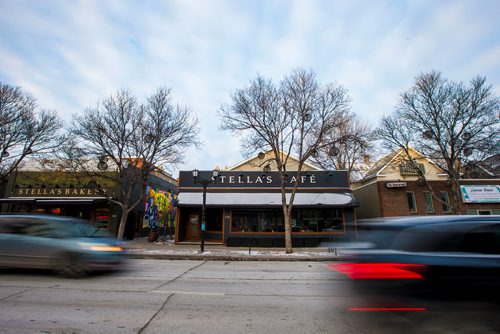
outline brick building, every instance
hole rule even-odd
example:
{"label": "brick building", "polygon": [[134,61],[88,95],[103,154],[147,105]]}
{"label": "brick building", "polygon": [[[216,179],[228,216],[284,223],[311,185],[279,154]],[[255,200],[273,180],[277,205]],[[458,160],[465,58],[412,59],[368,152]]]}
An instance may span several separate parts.
{"label": "brick building", "polygon": [[[357,219],[367,218],[416,215],[439,215],[451,213],[450,207],[434,198],[425,183],[419,180],[418,173],[408,165],[402,150],[398,150],[389,154],[373,164],[363,177],[358,181],[352,183],[353,192],[360,205],[357,211]],[[467,178],[460,181],[462,196],[461,214],[500,214],[500,180],[493,173],[490,178]],[[427,179],[435,194],[441,198],[445,203],[449,203],[451,188],[451,184],[448,177],[440,167],[414,150],[410,149],[412,156],[418,160],[425,173]],[[468,198],[470,192],[474,198]]]}

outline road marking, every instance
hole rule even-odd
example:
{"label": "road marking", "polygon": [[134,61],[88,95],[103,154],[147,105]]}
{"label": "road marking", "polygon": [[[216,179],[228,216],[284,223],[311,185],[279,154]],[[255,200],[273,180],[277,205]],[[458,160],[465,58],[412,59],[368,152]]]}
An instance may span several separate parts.
{"label": "road marking", "polygon": [[204,292],[188,291],[177,291],[159,290],[156,290],[148,292],[151,293],[170,294],[174,294],[193,295],[212,296],[224,296],[227,294],[223,293]]}

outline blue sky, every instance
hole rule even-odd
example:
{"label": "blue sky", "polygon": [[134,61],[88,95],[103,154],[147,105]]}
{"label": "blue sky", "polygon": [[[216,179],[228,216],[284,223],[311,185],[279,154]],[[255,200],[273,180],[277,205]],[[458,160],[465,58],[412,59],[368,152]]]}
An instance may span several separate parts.
{"label": "blue sky", "polygon": [[207,169],[234,165],[242,160],[238,139],[218,130],[220,122],[216,112],[223,103],[228,103],[233,90],[246,86],[257,73],[277,81],[296,67],[313,69],[320,83],[338,82],[348,89],[353,100],[352,110],[375,127],[383,115],[392,112],[399,94],[411,86],[415,76],[421,72],[433,69],[441,71],[446,78],[466,82],[476,75],[485,76],[498,96],[500,92],[500,0],[473,0],[459,1],[425,0],[403,1],[336,1],[306,0],[302,1],[250,0],[217,1],[213,0],[146,1],[100,0],[0,0],[0,81],[22,87],[36,97],[41,108],[56,110],[68,123],[71,117],[120,89],[130,89],[141,101],[160,87],[171,87],[176,102],[193,110],[200,122],[202,146],[186,152],[186,163],[172,170],[175,177],[178,170]]}

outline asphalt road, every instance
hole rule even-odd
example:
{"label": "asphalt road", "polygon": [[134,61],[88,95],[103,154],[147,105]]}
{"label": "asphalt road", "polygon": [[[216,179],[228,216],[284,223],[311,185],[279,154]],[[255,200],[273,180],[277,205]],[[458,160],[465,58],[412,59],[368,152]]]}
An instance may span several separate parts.
{"label": "asphalt road", "polygon": [[[220,334],[255,333],[493,333],[499,333],[497,304],[493,301],[425,299],[419,299],[365,293],[355,289],[341,274],[334,272],[323,262],[270,262],[178,261],[143,259],[130,260],[128,269],[120,272],[77,279],[65,279],[43,272],[2,271],[0,275],[0,333],[216,333]],[[405,311],[384,310],[380,307],[393,305],[419,308]],[[357,307],[379,307],[368,312]]]}

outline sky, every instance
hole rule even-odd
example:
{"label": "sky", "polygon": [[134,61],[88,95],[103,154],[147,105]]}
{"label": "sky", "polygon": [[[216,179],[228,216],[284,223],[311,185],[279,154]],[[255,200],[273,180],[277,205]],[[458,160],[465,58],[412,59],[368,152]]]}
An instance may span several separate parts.
{"label": "sky", "polygon": [[240,152],[240,140],[218,129],[222,121],[216,113],[222,105],[230,103],[232,92],[248,85],[258,74],[277,82],[298,67],[314,71],[320,85],[337,82],[349,90],[352,111],[375,128],[382,116],[392,113],[399,95],[410,88],[418,74],[432,70],[440,71],[449,80],[467,82],[477,75],[484,76],[498,97],[500,90],[500,0],[416,0],[412,1],[352,0],[337,1],[333,0],[143,0],[0,0],[0,81],[13,86],[20,86],[35,97],[40,108],[54,110],[69,124],[72,117],[122,89],[129,89],[141,102],[161,87],[171,87],[175,103],[189,108],[199,120],[201,146],[187,150],[184,163],[171,169],[172,176],[177,177],[179,170],[206,169],[235,165],[246,158]]}

